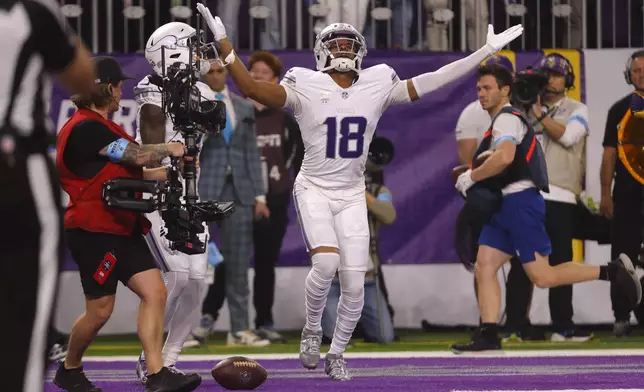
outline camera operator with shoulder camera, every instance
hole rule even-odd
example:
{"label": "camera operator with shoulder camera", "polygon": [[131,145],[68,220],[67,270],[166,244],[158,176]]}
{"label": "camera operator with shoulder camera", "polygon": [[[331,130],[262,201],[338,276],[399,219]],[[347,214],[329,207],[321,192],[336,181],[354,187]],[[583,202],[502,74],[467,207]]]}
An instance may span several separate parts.
{"label": "camera operator with shoulder camera", "polygon": [[[523,340],[544,340],[543,334],[538,330],[532,327],[528,315],[529,306],[532,296],[533,286],[522,267],[518,257],[514,256],[511,260],[511,268],[506,280],[506,318],[504,340],[512,339]],[[458,153],[461,164],[471,164],[475,152],[479,144],[488,130],[492,119],[487,111],[482,108],[481,103],[478,99],[471,103],[461,112],[456,127],[456,134]],[[514,75],[514,66],[508,57],[500,55],[494,55],[484,61],[481,66],[496,64],[510,71]],[[477,225],[478,229],[473,234],[473,238],[478,238],[482,225]],[[473,263],[476,256],[474,252],[468,262]],[[473,267],[469,265],[465,266],[469,269]],[[477,292],[475,279],[475,293]],[[521,295],[515,295],[518,291]]]}
{"label": "camera operator with shoulder camera", "polygon": [[[536,134],[544,152],[549,180],[549,193],[542,193],[546,203],[546,213],[545,218],[546,230],[552,245],[552,253],[549,258],[550,265],[555,266],[573,260],[573,238],[576,206],[578,197],[584,188],[583,181],[585,170],[585,149],[588,132],[588,109],[586,105],[568,96],[565,92],[574,87],[575,77],[572,65],[568,59],[556,52],[542,57],[535,71],[547,79],[547,83],[527,113],[529,119],[534,125]],[[592,339],[592,334],[577,329],[573,321],[573,289],[572,284],[549,289],[549,304],[553,332],[551,341],[586,341]]]}
{"label": "camera operator with shoulder camera", "polygon": [[149,374],[145,391],[192,391],[202,382],[198,374],[186,375],[178,374],[163,366],[162,346],[166,289],[154,259],[143,237],[149,231],[150,223],[141,213],[110,208],[102,198],[103,184],[115,178],[165,180],[167,175],[166,167],[147,170],[142,168],[146,166],[156,166],[166,157],[184,157],[185,147],[180,143],[159,144],[140,146],[118,125],[107,118],[109,114],[118,110],[124,80],[131,79],[123,74],[119,63],[112,57],[96,57],[94,61],[97,75],[96,88],[92,93],[72,96],[78,110],[61,129],[58,137],[56,162],[63,189],[71,198],[65,214],[64,225],[70,250],[79,270],[87,309],[74,324],[70,338],[67,357],[60,365],[53,381],[61,389],[77,391],[101,391],[84,376],[82,365],[83,354],[100,329],[109,319],[114,307],[118,280],[122,282],[141,299],[138,320],[138,332],[146,357]]}

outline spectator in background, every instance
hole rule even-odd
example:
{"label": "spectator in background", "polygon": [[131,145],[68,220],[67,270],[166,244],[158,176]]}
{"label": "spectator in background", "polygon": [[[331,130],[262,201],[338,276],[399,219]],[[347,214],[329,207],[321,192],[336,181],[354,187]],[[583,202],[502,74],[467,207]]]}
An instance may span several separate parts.
{"label": "spectator in background", "polygon": [[[273,50],[282,48],[280,37],[280,4],[279,0],[262,0],[261,5],[267,7],[270,11],[269,17],[263,20],[264,24],[261,29],[260,40],[260,45],[263,50]],[[225,25],[227,34],[236,47],[238,47],[238,26],[239,10],[243,0],[218,0],[217,5],[217,14]],[[208,6],[209,1],[202,1],[204,5]],[[249,23],[254,23],[252,18]]]}
{"label": "spectator in background", "polygon": [[[612,228],[611,255],[617,255],[623,252],[634,260],[638,260],[642,242],[642,229],[644,222],[642,215],[642,209],[644,205],[644,187],[628,170],[617,153],[619,128],[644,127],[644,121],[638,116],[644,109],[644,101],[641,96],[644,91],[644,51],[637,51],[632,54],[628,60],[625,70],[625,76],[626,82],[634,87],[634,91],[616,102],[608,111],[603,146],[604,148],[600,173],[601,191],[600,213],[612,219]],[[615,320],[613,332],[618,337],[629,335],[631,330],[629,309],[624,307],[618,292],[618,288],[611,283],[611,299]],[[636,310],[636,315],[641,314],[642,304]],[[639,316],[641,324],[644,321]]]}
{"label": "spectator in background", "polygon": [[[381,343],[391,343],[394,339],[393,312],[388,302],[381,273],[376,276],[376,272],[381,272],[381,262],[379,253],[380,229],[382,225],[389,225],[393,223],[396,217],[396,211],[392,201],[391,191],[384,184],[383,170],[392,161],[394,154],[394,149],[392,143],[384,137],[374,137],[370,146],[365,175],[366,183],[366,196],[370,233],[370,255],[368,269],[365,276],[364,297],[364,305],[359,323],[366,340]],[[341,287],[337,273],[331,285],[322,317],[322,330],[325,340],[331,341],[336,327],[337,311],[341,293]]]}
{"label": "spectator in background", "polygon": [[365,27],[365,23],[370,5],[370,0],[354,0],[350,1],[338,0],[316,0],[318,1],[309,0],[309,4],[317,3],[328,8],[328,13],[325,18],[317,22],[314,29],[314,33],[317,34],[322,31],[323,28],[333,23],[347,23],[351,25],[360,32],[363,32]]}
{"label": "spectator in background", "polygon": [[[389,0],[392,13],[392,17],[389,23],[391,23],[391,48],[395,49],[408,48],[410,43],[410,34],[413,21],[414,9],[416,5],[415,1],[411,0]],[[363,34],[369,48],[381,47],[376,45],[377,39],[373,40],[372,18],[367,18]],[[387,6],[387,0],[382,0],[375,2],[376,6]],[[377,32],[378,29],[377,24],[375,24]]]}
{"label": "spectator in background", "polygon": [[[445,14],[439,11],[450,8],[450,0],[424,0],[425,9],[428,14],[427,21],[426,32],[429,51],[450,51],[454,44],[448,41],[448,26],[453,20],[444,20]],[[487,1],[471,0],[465,0],[465,15],[467,34],[467,49],[474,52],[486,42],[489,19]]]}
{"label": "spectator in background", "polygon": [[[253,231],[255,272],[254,281],[253,300],[256,313],[256,331],[259,336],[272,342],[285,342],[284,338],[275,330],[272,313],[275,291],[275,266],[279,258],[283,239],[288,225],[288,206],[291,199],[293,179],[299,171],[303,158],[304,148],[298,124],[290,114],[282,109],[272,109],[250,99],[255,109],[257,144],[260,151],[264,185],[267,190],[266,199],[270,216],[255,220]],[[273,54],[259,50],[251,55],[248,65],[251,76],[256,80],[278,84],[283,69],[281,61]],[[293,168],[294,176],[289,172]]]}
{"label": "spectator in background", "polygon": [[[553,12],[555,12],[557,6],[561,7],[566,5],[570,6],[570,15],[565,20],[565,26],[562,32],[562,48],[577,49],[582,48],[583,36],[582,23],[583,15],[583,0],[553,0]],[[570,25],[568,29],[568,24]]]}
{"label": "spectator in background", "polygon": [[253,218],[268,217],[269,211],[266,205],[265,188],[262,180],[259,153],[256,140],[254,111],[250,102],[229,91],[226,85],[227,71],[219,62],[212,62],[210,70],[204,77],[206,83],[217,94],[216,99],[224,102],[226,106],[226,125],[220,134],[206,139],[200,156],[201,174],[199,186],[202,200],[235,201],[235,211],[229,218],[217,223],[220,231],[220,248],[224,261],[216,266],[214,283],[210,286],[202,307],[202,317],[199,325],[185,343],[183,347],[194,347],[202,343],[213,330],[224,300],[228,299],[231,327],[227,337],[227,345],[264,346],[271,342],[261,338],[249,328],[248,303],[249,299],[248,270],[252,245]]}

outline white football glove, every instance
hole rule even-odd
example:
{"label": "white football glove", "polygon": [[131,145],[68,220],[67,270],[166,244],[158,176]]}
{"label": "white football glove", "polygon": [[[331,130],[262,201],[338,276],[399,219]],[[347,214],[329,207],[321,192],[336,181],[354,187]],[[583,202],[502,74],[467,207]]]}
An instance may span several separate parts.
{"label": "white football glove", "polygon": [[468,170],[460,175],[457,180],[455,186],[458,191],[465,197],[466,197],[466,193],[469,188],[475,184],[475,180],[474,182],[471,177],[472,170],[468,168]]}
{"label": "white football glove", "polygon": [[214,36],[216,41],[219,41],[227,37],[224,24],[219,17],[213,17],[209,9],[201,3],[197,3],[197,8],[198,12],[202,15]]}
{"label": "white football glove", "polygon": [[518,37],[523,33],[523,27],[521,24],[513,26],[509,28],[503,32],[499,34],[494,34],[494,29],[492,24],[488,24],[488,28],[487,41],[485,47],[488,53],[491,55],[502,49],[504,47]]}

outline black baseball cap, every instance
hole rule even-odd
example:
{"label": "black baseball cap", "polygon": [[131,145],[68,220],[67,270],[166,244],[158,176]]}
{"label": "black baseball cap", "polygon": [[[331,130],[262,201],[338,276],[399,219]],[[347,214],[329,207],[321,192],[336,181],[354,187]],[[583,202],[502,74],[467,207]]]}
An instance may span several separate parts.
{"label": "black baseball cap", "polygon": [[123,74],[122,68],[119,63],[115,58],[108,56],[98,56],[93,58],[97,77],[96,82],[97,84],[106,83],[116,84],[121,81],[130,79],[134,79],[134,78]]}

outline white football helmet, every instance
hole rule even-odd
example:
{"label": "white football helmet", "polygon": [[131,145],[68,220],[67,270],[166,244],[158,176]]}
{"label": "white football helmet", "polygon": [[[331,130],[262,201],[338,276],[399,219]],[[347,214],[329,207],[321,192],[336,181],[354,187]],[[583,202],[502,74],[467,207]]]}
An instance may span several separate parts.
{"label": "white football helmet", "polygon": [[[197,31],[189,25],[181,22],[170,22],[159,27],[148,39],[145,50],[145,57],[158,75],[163,75],[169,66],[178,62],[184,64],[194,64],[196,61],[196,51],[199,47],[202,51],[209,50],[214,50],[214,44],[206,44],[202,39],[203,31],[197,37]],[[203,58],[200,62],[200,72],[202,75],[208,72],[210,68],[210,62]],[[192,59],[189,58],[190,54],[190,47],[192,47]],[[216,50],[213,58],[217,57]],[[162,68],[165,61],[165,70]]]}
{"label": "white football helmet", "polygon": [[332,69],[342,72],[354,71],[357,72],[361,70],[362,62],[367,53],[366,41],[360,32],[351,25],[346,23],[335,23],[326,27],[317,35],[314,47],[314,52],[316,59],[316,64],[317,70],[323,72]]}

